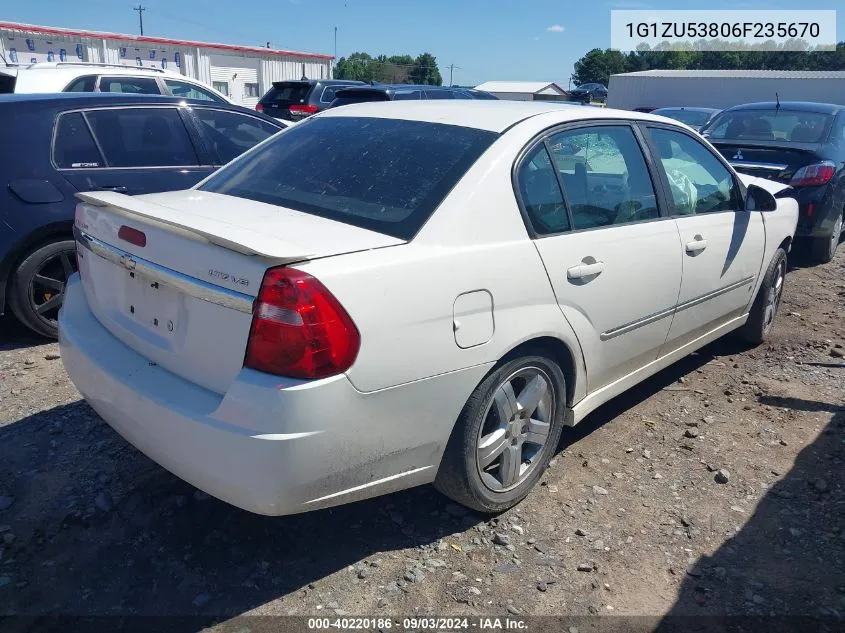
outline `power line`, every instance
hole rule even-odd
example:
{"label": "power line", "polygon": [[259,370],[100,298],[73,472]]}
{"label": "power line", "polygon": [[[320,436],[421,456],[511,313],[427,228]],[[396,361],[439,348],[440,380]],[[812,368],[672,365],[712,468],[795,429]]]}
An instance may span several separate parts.
{"label": "power line", "polygon": [[143,36],[144,34],[143,23],[143,19],[142,14],[147,9],[139,3],[138,7],[133,7],[133,10],[138,12],[139,17],[140,35]]}

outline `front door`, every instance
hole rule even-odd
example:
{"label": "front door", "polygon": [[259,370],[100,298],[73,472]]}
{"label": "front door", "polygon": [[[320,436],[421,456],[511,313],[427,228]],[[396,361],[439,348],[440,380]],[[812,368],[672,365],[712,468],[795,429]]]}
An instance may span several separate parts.
{"label": "front door", "polygon": [[761,268],[765,243],[765,234],[761,212],[746,212],[742,193],[734,175],[718,156],[690,133],[674,128],[648,125],[648,135],[662,168],[661,172],[671,196],[670,202],[679,232],[679,249],[683,256],[683,277],[676,315],[673,320],[665,351],[671,351],[746,313],[753,299],[752,294]]}
{"label": "front door", "polygon": [[519,165],[518,186],[522,205],[536,237],[535,243],[543,260],[559,305],[581,344],[587,364],[588,390],[594,391],[655,360],[668,333],[681,282],[681,258],[675,221],[661,216],[651,174],[631,125],[611,123],[570,128],[552,134],[533,149]]}
{"label": "front door", "polygon": [[209,164],[201,165],[197,152],[177,107],[139,107],[135,108],[102,108],[61,114],[57,125],[53,153],[55,163],[61,174],[79,191],[113,191],[133,195],[190,188],[214,170]]}

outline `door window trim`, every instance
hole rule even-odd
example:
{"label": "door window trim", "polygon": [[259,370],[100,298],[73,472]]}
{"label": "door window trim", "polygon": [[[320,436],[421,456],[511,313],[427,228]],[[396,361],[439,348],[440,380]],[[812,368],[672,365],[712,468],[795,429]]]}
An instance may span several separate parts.
{"label": "door window trim", "polygon": [[[193,169],[214,166],[202,162],[205,155],[205,146],[201,153],[183,115],[183,111],[190,110],[187,106],[176,104],[152,104],[146,105],[104,106],[97,107],[79,108],[60,111],[54,118],[50,149],[50,161],[53,168],[58,171],[67,171],[71,172],[108,169],[115,170],[130,170]],[[197,158],[197,164],[187,165],[127,166],[110,166],[90,123],[86,115],[87,112],[101,111],[152,109],[164,109],[175,110],[185,128],[186,133]],[[58,128],[58,123],[61,116],[73,113],[81,113],[98,149],[102,156],[105,167],[60,168],[55,162],[54,154]]]}
{"label": "door window trim", "polygon": [[[668,213],[666,194],[661,176],[650,154],[650,146],[645,144],[646,140],[638,129],[636,120],[614,119],[593,119],[559,123],[547,128],[536,135],[524,146],[515,159],[512,169],[512,188],[522,217],[529,235],[534,240],[569,234],[601,230],[673,219]],[[577,229],[574,225],[569,203],[566,197],[562,179],[548,144],[548,139],[554,134],[592,127],[608,127],[611,126],[626,127],[630,129],[643,157],[655,195],[659,217],[616,224]],[[558,184],[570,222],[570,229],[552,233],[539,234],[535,229],[527,212],[519,187],[519,173],[528,155],[542,142],[555,169]]]}
{"label": "door window trim", "polygon": [[735,213],[746,212],[746,204],[747,190],[734,168],[720,152],[709,146],[704,139],[696,138],[695,134],[683,128],[661,122],[643,121],[638,121],[637,126],[655,161],[661,184],[667,193],[670,192],[670,185],[660,157],[660,153],[649,132],[649,128],[662,129],[685,135],[708,151],[725,167],[732,178],[739,195],[738,209],[730,210],[713,211],[699,214],[677,214],[674,200],[670,195],[666,195],[666,206],[667,212],[671,212],[668,217],[676,219],[700,216],[718,215],[724,213]]}

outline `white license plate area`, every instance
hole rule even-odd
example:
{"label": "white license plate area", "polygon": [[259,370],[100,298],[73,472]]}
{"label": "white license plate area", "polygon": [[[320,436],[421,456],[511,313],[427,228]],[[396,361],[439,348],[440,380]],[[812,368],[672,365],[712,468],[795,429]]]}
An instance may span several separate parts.
{"label": "white license plate area", "polygon": [[136,272],[127,273],[127,279],[123,310],[126,316],[136,322],[162,335],[169,336],[178,331],[178,316],[179,294],[176,290],[141,274]]}

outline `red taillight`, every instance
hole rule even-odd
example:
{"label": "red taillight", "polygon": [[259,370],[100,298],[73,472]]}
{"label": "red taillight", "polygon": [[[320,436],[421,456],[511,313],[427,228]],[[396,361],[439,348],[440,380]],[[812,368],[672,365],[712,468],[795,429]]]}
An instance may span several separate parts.
{"label": "red taillight", "polygon": [[118,235],[119,238],[136,246],[141,247],[146,247],[146,236],[144,232],[125,225],[123,225],[119,228]]}
{"label": "red taillight", "polygon": [[802,167],[795,172],[789,184],[794,187],[803,186],[817,186],[827,184],[833,177],[836,171],[836,167],[834,163],[830,161],[826,161]]}
{"label": "red taillight", "polygon": [[814,204],[815,203],[811,202],[807,204],[806,212],[807,218],[810,219],[813,217],[814,211]]}
{"label": "red taillight", "polygon": [[270,269],[265,273],[256,303],[244,366],[271,374],[300,378],[320,378],[344,372],[351,366],[357,355],[360,344],[360,335],[353,321],[334,296],[318,280],[304,272],[291,268],[280,267]]}
{"label": "red taillight", "polygon": [[259,103],[255,106],[255,110],[259,112],[263,112],[264,110],[264,105],[260,103]]}
{"label": "red taillight", "polygon": [[288,106],[291,113],[304,114],[313,114],[317,112],[317,106],[309,104],[296,104]]}

